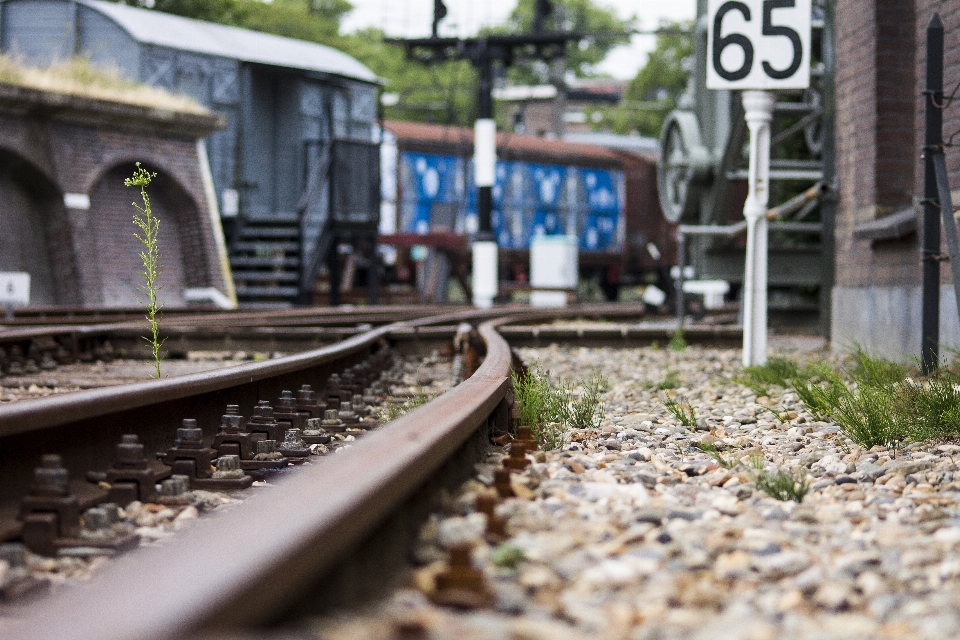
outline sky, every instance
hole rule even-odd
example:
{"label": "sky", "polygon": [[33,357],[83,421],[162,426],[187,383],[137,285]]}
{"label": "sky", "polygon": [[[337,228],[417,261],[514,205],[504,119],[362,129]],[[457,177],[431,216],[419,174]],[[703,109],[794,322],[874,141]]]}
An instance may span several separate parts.
{"label": "sky", "polygon": [[[431,29],[433,0],[350,0],[355,8],[343,21],[342,32],[348,32],[367,27],[376,27],[395,37],[428,37]],[[516,0],[444,0],[449,12],[440,27],[440,35],[464,37],[474,35],[480,27],[503,23],[516,4]],[[599,5],[612,9],[624,20],[636,14],[641,29],[654,29],[662,19],[674,21],[694,18],[696,0],[596,0]],[[620,79],[631,79],[645,63],[648,55],[655,45],[655,36],[644,34],[633,35],[630,45],[616,48],[596,70]]]}

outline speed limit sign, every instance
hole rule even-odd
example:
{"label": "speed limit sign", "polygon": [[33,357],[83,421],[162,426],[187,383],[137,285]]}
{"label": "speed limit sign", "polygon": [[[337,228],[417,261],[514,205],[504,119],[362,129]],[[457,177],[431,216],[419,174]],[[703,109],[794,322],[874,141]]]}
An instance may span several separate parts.
{"label": "speed limit sign", "polygon": [[800,89],[809,87],[810,66],[811,0],[708,0],[708,14],[707,89],[755,89],[759,90]]}

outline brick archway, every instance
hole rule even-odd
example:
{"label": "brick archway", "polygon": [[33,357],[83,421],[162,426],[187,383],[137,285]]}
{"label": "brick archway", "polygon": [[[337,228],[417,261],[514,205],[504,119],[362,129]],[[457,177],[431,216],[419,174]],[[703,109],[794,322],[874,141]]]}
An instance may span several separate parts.
{"label": "brick archway", "polygon": [[[101,266],[101,303],[105,306],[138,306],[146,297],[137,289],[143,284],[140,254],[142,246],[134,235],[137,230],[132,222],[135,210],[130,203],[140,200],[138,189],[124,186],[124,179],[133,175],[134,163],[124,163],[115,166],[102,174],[90,191],[90,228]],[[183,290],[188,287],[201,286],[210,279],[204,261],[197,258],[203,254],[200,237],[194,223],[199,215],[196,204],[173,177],[145,162],[144,167],[159,174],[148,189],[154,214],[160,219],[159,241],[162,267],[159,302],[171,306],[184,306]]]}
{"label": "brick archway", "polygon": [[0,271],[24,271],[31,275],[31,305],[78,304],[76,272],[69,227],[66,220],[62,194],[57,186],[48,179],[40,169],[17,153],[6,149],[0,149]]}

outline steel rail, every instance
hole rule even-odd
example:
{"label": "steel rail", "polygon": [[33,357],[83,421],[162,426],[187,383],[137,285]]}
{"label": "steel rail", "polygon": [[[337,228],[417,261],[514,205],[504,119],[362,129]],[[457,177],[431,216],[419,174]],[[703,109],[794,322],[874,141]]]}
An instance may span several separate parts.
{"label": "steel rail", "polygon": [[[222,311],[207,309],[165,309],[165,319],[172,323],[185,323],[213,319],[233,321],[261,321],[265,319],[276,320],[307,318],[328,318],[332,319],[358,317],[402,316],[421,317],[425,315],[434,315],[438,312],[451,312],[468,308],[455,305],[380,305],[375,307],[357,306],[323,307],[265,310],[236,310]],[[0,319],[0,327],[31,326],[50,324],[75,325],[88,324],[110,324],[143,320],[143,309],[68,309],[58,313],[55,307],[38,313],[32,313],[30,309],[16,310],[12,320]]]}
{"label": "steel rail", "polygon": [[[0,406],[0,514],[10,512],[28,488],[33,469],[44,453],[62,454],[65,466],[74,473],[106,468],[113,459],[115,446],[123,434],[136,434],[149,451],[165,451],[172,445],[176,430],[183,418],[194,418],[207,437],[216,434],[225,405],[238,404],[243,415],[250,415],[257,401],[278,398],[283,389],[296,390],[306,383],[321,391],[330,374],[362,360],[391,330],[425,327],[435,324],[454,323],[491,317],[495,310],[470,310],[385,325],[321,348],[262,362],[247,363],[212,371],[178,377],[76,392],[17,402]],[[6,535],[9,531],[0,525],[0,534]]]}
{"label": "steel rail", "polygon": [[0,438],[52,426],[64,426],[84,419],[99,418],[122,411],[141,408],[214,391],[223,392],[233,387],[291,374],[335,360],[344,354],[357,352],[395,331],[416,331],[424,327],[492,317],[510,312],[514,321],[548,318],[613,315],[625,316],[642,314],[642,306],[584,305],[553,310],[532,310],[528,307],[484,310],[469,309],[430,317],[391,323],[321,348],[264,362],[243,364],[214,371],[145,382],[22,401],[0,407]]}
{"label": "steel rail", "polygon": [[[448,307],[428,306],[412,307],[387,307],[381,310],[364,310],[316,309],[279,312],[232,312],[197,314],[167,317],[161,322],[161,334],[182,333],[193,328],[236,328],[301,326],[310,327],[340,327],[361,324],[384,324],[427,317],[438,313],[447,314],[466,311],[468,307]],[[68,323],[59,318],[57,322],[28,323],[24,322],[0,324],[0,343],[12,343],[49,337],[69,335],[84,338],[101,336],[117,332],[143,332],[145,325],[142,317],[138,319],[119,319],[108,322],[99,317],[96,322],[78,322]]]}
{"label": "steel rail", "polygon": [[276,487],[251,497],[228,512],[195,525],[162,547],[140,548],[114,563],[82,588],[66,589],[27,608],[0,632],[0,638],[79,640],[154,640],[182,638],[200,630],[227,629],[270,621],[289,604],[289,599],[335,564],[338,558],[365,539],[438,470],[490,417],[509,391],[510,349],[494,328],[508,319],[488,321],[478,329],[488,353],[475,375],[424,406],[357,441],[351,448],[279,481]]}

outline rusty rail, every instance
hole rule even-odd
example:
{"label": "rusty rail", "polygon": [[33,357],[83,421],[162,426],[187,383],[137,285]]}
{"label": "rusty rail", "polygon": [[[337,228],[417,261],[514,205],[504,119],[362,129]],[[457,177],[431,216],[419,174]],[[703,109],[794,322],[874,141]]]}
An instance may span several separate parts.
{"label": "rusty rail", "polygon": [[115,563],[85,587],[66,590],[29,608],[0,633],[0,638],[79,640],[101,640],[181,638],[201,630],[215,630],[268,622],[288,607],[291,598],[333,566],[340,556],[359,544],[432,476],[478,429],[484,427],[504,401],[509,387],[510,349],[495,329],[506,318],[485,322],[479,330],[488,354],[475,375],[426,405],[358,441],[353,447],[284,479],[277,486],[252,497],[212,522],[200,522],[161,547],[141,548]]}
{"label": "rusty rail", "polygon": [[124,433],[136,434],[148,450],[163,451],[172,445],[176,429],[183,418],[195,418],[207,436],[215,434],[226,404],[237,404],[247,416],[259,400],[277,398],[284,389],[296,390],[304,383],[321,390],[330,374],[359,361],[393,330],[492,317],[493,311],[468,310],[382,326],[325,347],[269,361],[245,364],[203,373],[27,400],[0,407],[0,514],[12,507],[26,491],[33,468],[44,453],[61,453],[66,466],[74,472],[106,467],[112,459],[115,445]]}

